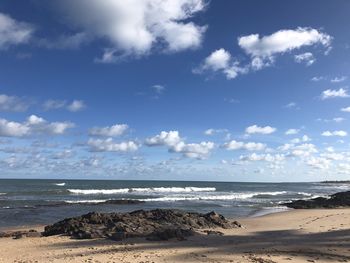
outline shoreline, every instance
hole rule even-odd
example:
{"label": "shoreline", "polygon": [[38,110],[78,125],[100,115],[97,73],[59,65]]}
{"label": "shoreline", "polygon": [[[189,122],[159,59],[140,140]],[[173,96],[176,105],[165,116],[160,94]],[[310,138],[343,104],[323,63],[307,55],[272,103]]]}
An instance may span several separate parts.
{"label": "shoreline", "polygon": [[266,263],[281,262],[345,262],[350,261],[350,208],[338,208],[334,209],[293,209],[286,211],[254,217],[236,218],[244,227],[233,229],[214,229],[223,232],[223,236],[201,234],[191,237],[184,241],[171,240],[163,242],[147,241],[141,238],[126,239],[122,241],[115,241],[103,239],[85,240],[70,239],[66,236],[37,237],[33,238],[29,237],[20,239],[0,238],[0,262],[12,262],[16,260],[20,262],[144,262],[258,262]]}
{"label": "shoreline", "polygon": [[[229,217],[225,217],[230,221],[253,218],[257,218],[277,213],[282,213],[290,211],[293,211],[294,209],[283,206],[279,206],[281,207],[263,207],[246,216]],[[0,226],[0,232],[17,231],[23,231],[27,230],[32,229],[39,231],[41,229],[43,230],[46,225],[49,225],[47,224],[32,224],[34,225],[28,224],[30,225],[12,226],[14,227],[10,226],[9,227],[5,226]],[[52,224],[56,222],[51,222],[48,224]],[[65,218],[61,218],[59,221],[64,219]]]}

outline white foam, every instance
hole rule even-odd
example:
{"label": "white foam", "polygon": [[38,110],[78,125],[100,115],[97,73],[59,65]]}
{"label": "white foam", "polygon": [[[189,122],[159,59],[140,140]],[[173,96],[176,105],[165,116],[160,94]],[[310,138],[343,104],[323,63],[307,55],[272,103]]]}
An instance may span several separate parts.
{"label": "white foam", "polygon": [[0,195],[6,195],[6,193],[0,193]]}
{"label": "white foam", "polygon": [[65,186],[66,183],[55,183],[56,186]]}
{"label": "white foam", "polygon": [[106,195],[122,193],[128,193],[129,191],[129,189],[127,188],[123,189],[85,189],[87,190],[81,189],[68,189],[68,191],[74,194],[92,195],[95,194],[106,194]]}
{"label": "white foam", "polygon": [[72,204],[90,203],[103,203],[109,200],[109,199],[105,200],[66,200],[65,203]]}
{"label": "white foam", "polygon": [[140,193],[140,192],[147,193],[177,193],[204,192],[211,192],[216,191],[216,187],[156,187],[154,188],[132,188],[110,189],[68,189],[68,191],[74,194],[92,195],[95,194],[104,194],[108,195],[112,194],[131,193],[135,192]]}
{"label": "white foam", "polygon": [[149,201],[164,202],[187,201],[199,201],[201,200],[206,201],[227,200],[240,200],[249,199],[259,195],[275,195],[284,194],[285,192],[283,191],[281,192],[268,192],[246,193],[239,193],[222,195],[218,195],[196,196],[180,196],[152,198],[144,199],[139,199],[142,201],[146,201],[151,202]]}

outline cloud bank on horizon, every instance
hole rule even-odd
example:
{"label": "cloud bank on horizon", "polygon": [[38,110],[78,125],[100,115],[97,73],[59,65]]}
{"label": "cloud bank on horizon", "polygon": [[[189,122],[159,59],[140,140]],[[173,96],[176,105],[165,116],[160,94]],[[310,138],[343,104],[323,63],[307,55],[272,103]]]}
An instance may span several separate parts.
{"label": "cloud bank on horizon", "polygon": [[[299,14],[291,14],[288,9],[277,1],[250,6],[242,0],[227,4],[200,0],[95,0],[27,1],[22,11],[15,9],[16,1],[5,0],[0,6],[0,66],[3,70],[0,79],[0,169],[2,177],[87,178],[267,181],[312,181],[328,179],[348,179],[350,174],[349,128],[350,96],[348,88],[350,38],[340,32],[347,29],[343,20],[350,22],[346,12],[350,7],[347,3],[338,3],[337,15],[323,19],[331,3],[310,1],[310,3],[288,2],[289,8],[317,5],[320,13],[306,16],[303,9]],[[284,21],[264,16],[270,11],[269,4],[286,16]],[[253,22],[249,18],[249,7],[261,10]]]}

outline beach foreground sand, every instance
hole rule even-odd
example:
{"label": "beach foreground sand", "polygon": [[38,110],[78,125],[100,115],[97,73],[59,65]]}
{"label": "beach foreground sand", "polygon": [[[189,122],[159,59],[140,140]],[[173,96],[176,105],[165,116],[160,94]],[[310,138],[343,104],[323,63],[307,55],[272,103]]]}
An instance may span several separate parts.
{"label": "beach foreground sand", "polygon": [[76,240],[61,236],[13,239],[9,238],[0,238],[0,262],[137,262],[141,263],[162,262],[257,262],[261,263],[284,262],[350,262],[350,209],[319,209],[315,210],[296,210],[272,214],[255,218],[243,218],[238,220],[243,224],[245,228],[227,230],[217,229],[225,234],[222,236],[205,234],[191,237],[184,241],[175,241],[153,242],[142,239],[131,239],[119,242],[102,239],[96,240]]}

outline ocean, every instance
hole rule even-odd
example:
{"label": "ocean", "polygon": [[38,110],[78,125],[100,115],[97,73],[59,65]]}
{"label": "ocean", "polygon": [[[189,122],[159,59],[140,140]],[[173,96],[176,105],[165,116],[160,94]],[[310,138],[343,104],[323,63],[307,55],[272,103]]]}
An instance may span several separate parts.
{"label": "ocean", "polygon": [[[178,181],[136,181],[106,180],[46,180],[0,179],[0,228],[15,227],[49,224],[68,217],[77,216],[91,211],[106,212],[123,212],[141,209],[167,208],[182,209],[189,211],[204,212],[215,211],[229,218],[236,218],[250,216],[256,216],[288,209],[280,205],[281,203],[298,199],[306,199],[331,194],[342,191],[350,190],[350,184],[316,183],[260,183],[226,182],[200,182]],[[128,199],[144,201],[144,203],[124,205],[103,203],[109,200],[115,200]]]}

